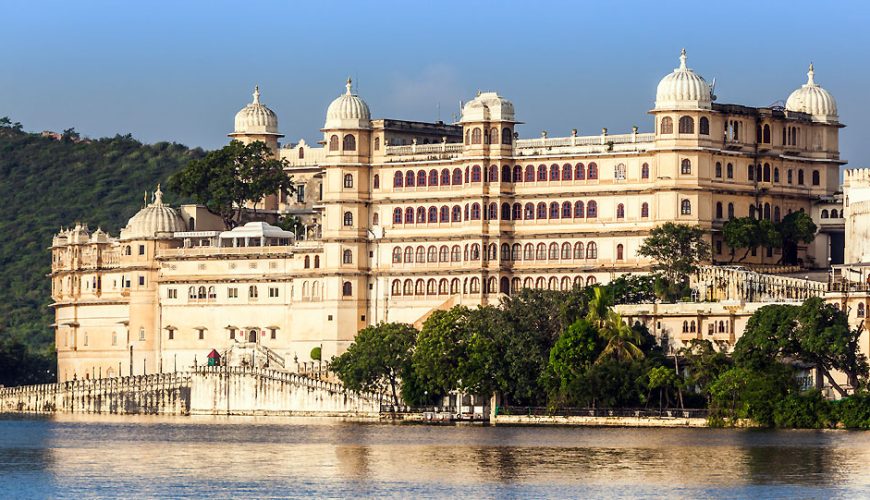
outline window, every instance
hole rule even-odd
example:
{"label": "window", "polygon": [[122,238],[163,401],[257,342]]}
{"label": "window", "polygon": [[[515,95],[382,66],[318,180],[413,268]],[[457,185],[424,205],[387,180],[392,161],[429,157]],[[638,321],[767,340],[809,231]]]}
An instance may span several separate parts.
{"label": "window", "polygon": [[238,298],[238,288],[234,287],[230,287],[229,289],[228,287],[228,298]]}
{"label": "window", "polygon": [[519,165],[515,165],[513,169],[513,182],[517,183],[523,181],[523,170],[521,166]]}
{"label": "window", "polygon": [[685,199],[681,201],[681,215],[691,215],[691,203],[689,200]]}
{"label": "window", "polygon": [[804,185],[804,171],[801,169],[799,169],[798,172],[798,179],[797,184],[800,185]]}
{"label": "window", "polygon": [[562,205],[562,218],[572,218],[572,205],[570,201],[565,201]]}
{"label": "window", "polygon": [[699,121],[699,131],[700,135],[709,135],[709,119],[706,117],[701,117]]}
{"label": "window", "polygon": [[585,254],[584,245],[582,242],[577,242],[574,246],[574,259],[583,259],[585,258]]}
{"label": "window", "polygon": [[620,163],[615,166],[614,175],[616,180],[624,180],[626,177],[626,168],[625,164],[621,163]]}
{"label": "window", "polygon": [[512,143],[512,134],[510,129],[509,128],[506,128],[502,129],[502,144],[508,145]]}
{"label": "window", "polygon": [[821,217],[822,219],[826,219],[829,218],[829,213],[827,209],[823,209],[821,212]]}
{"label": "window", "polygon": [[343,252],[342,260],[343,264],[352,264],[353,261],[352,256],[352,251],[346,248]]}
{"label": "window", "polygon": [[765,124],[763,127],[763,138],[762,142],[766,144],[770,144],[771,142],[771,130],[769,125]]}
{"label": "window", "polygon": [[344,177],[344,187],[347,188],[353,188],[353,175],[351,174],[345,174]]}
{"label": "window", "polygon": [[641,169],[641,178],[644,179],[649,179],[650,173],[649,165],[647,163],[643,163]]}
{"label": "window", "polygon": [[689,159],[683,159],[681,162],[681,174],[683,174],[688,175],[692,173],[691,162]]}
{"label": "window", "polygon": [[723,205],[721,202],[717,202],[716,205],[716,216],[714,216],[718,219],[722,219],[723,217]]}
{"label": "window", "polygon": [[138,255],[145,255],[145,245],[139,245],[138,248]]}
{"label": "window", "polygon": [[206,299],[207,295],[206,294],[206,289],[204,286],[200,286],[197,290],[197,298],[200,299]]}
{"label": "window", "polygon": [[624,248],[623,244],[618,244],[616,248],[616,259],[619,260],[623,260],[624,256]]}
{"label": "window", "polygon": [[621,203],[617,205],[616,214],[616,219],[620,219],[624,218],[625,214],[624,204]]}
{"label": "window", "polygon": [[749,164],[747,168],[747,179],[752,182],[755,178],[754,174],[755,170],[753,165]]}
{"label": "window", "polygon": [[479,220],[481,217],[481,208],[479,204],[477,203],[473,203],[471,207],[471,219],[474,220]]}
{"label": "window", "polygon": [[865,304],[863,303],[859,303],[857,304],[856,313],[857,317],[862,318],[866,317],[865,316]]}
{"label": "window", "polygon": [[664,117],[661,119],[660,130],[660,134],[673,134],[673,120],[669,117]]}
{"label": "window", "polygon": [[552,219],[558,219],[560,215],[560,206],[558,202],[552,202],[550,203],[549,212],[549,218]]}
{"label": "window", "polygon": [[556,181],[560,180],[560,169],[558,165],[554,164],[550,166],[550,181]]}
{"label": "window", "polygon": [[351,134],[346,134],[343,139],[343,150],[348,151],[356,151],[356,143],[355,136]]}
{"label": "window", "polygon": [[456,167],[453,171],[452,176],[452,184],[455,185],[461,185],[462,183],[462,173],[461,169],[457,168]]}
{"label": "window", "polygon": [[535,171],[534,166],[528,164],[525,168],[525,182],[534,182],[535,178]]}
{"label": "window", "polygon": [[330,137],[329,144],[329,150],[332,151],[338,151],[339,147],[339,140],[337,135],[333,135]]}
{"label": "window", "polygon": [[682,116],[679,121],[679,134],[690,134],[694,133],[694,121],[691,117],[687,116]]}
{"label": "window", "polygon": [[414,172],[410,170],[408,170],[405,175],[405,183],[406,187],[411,187],[415,186],[415,182],[416,178]]}
{"label": "window", "polygon": [[471,140],[472,144],[481,144],[482,142],[482,132],[480,128],[474,128],[472,131],[472,138]]}
{"label": "window", "polygon": [[478,165],[474,165],[471,170],[471,182],[480,182],[481,180],[481,167]]}
{"label": "window", "polygon": [[729,179],[733,179],[733,164],[729,163],[728,163],[726,167],[726,177]]}
{"label": "window", "polygon": [[349,211],[344,213],[343,224],[348,227],[353,226],[353,214]]}
{"label": "window", "polygon": [[820,174],[818,170],[813,170],[811,175],[812,183],[813,186],[819,186],[820,184]]}
{"label": "window", "polygon": [[716,178],[722,178],[722,166],[721,162],[717,162],[716,161],[714,174]]}
{"label": "window", "polygon": [[537,203],[537,207],[536,218],[539,219],[546,219],[547,217],[547,207],[546,203],[542,202]]}
{"label": "window", "polygon": [[489,173],[488,180],[490,182],[498,182],[499,180],[499,170],[497,165],[491,165],[489,169]]}
{"label": "window", "polygon": [[404,178],[402,172],[397,171],[394,175],[394,187],[403,187],[404,183]]}
{"label": "window", "polygon": [[597,216],[597,202],[593,200],[588,202],[587,206],[586,217],[589,218],[596,218]]}
{"label": "window", "polygon": [[145,341],[145,331],[144,327],[140,327],[139,332],[139,341]]}
{"label": "window", "polygon": [[578,163],[575,167],[575,179],[578,180],[584,180],[585,178],[585,168],[584,164],[580,163]]}
{"label": "window", "polygon": [[787,172],[787,182],[788,184],[792,184],[793,182],[793,171],[792,169],[788,169]]}
{"label": "window", "polygon": [[586,251],[586,258],[589,259],[597,259],[597,244],[594,242],[590,242],[587,244]]}
{"label": "window", "polygon": [[780,182],[780,172],[778,167],[775,167],[773,171],[773,182],[778,183]]}
{"label": "window", "polygon": [[546,181],[547,179],[547,167],[544,165],[540,165],[538,166],[537,175],[537,180],[540,181]]}
{"label": "window", "polygon": [[596,163],[593,162],[588,165],[588,173],[587,178],[591,180],[594,179],[598,179],[598,169]]}
{"label": "window", "polygon": [[348,281],[345,281],[342,286],[342,294],[345,298],[346,297],[352,296],[352,283]]}
{"label": "window", "polygon": [[268,292],[269,297],[271,298],[275,298],[279,297],[279,288],[277,287],[269,287]]}
{"label": "window", "polygon": [[571,165],[569,164],[564,164],[562,168],[562,180],[564,181],[568,181],[572,180],[572,175],[573,169]]}
{"label": "window", "polygon": [[250,287],[249,285],[249,290],[248,297],[252,299],[254,299],[258,298],[258,289],[256,285],[251,285]]}
{"label": "window", "polygon": [[648,203],[644,202],[641,206],[641,218],[647,218],[649,215],[649,207]]}
{"label": "window", "polygon": [[771,180],[771,171],[770,164],[766,163],[763,166],[763,182],[770,182]]}
{"label": "window", "polygon": [[454,205],[452,209],[452,222],[460,222],[462,219],[462,211],[459,205]]}
{"label": "window", "polygon": [[168,290],[167,288],[167,298],[172,299],[176,299],[177,297],[177,289],[173,288],[169,288]]}
{"label": "window", "polygon": [[145,277],[141,275],[139,276],[138,277],[138,282],[139,286],[144,286],[145,284]]}
{"label": "window", "polygon": [[394,224],[398,224],[402,223],[402,209],[400,208],[395,208],[393,212],[393,222]]}

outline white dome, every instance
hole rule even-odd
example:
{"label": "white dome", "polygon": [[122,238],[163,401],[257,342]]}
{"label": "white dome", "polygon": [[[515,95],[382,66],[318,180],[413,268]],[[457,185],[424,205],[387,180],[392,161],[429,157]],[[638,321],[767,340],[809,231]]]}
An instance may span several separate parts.
{"label": "white dome", "polygon": [[838,116],[836,102],[832,95],[826,90],[814,82],[814,69],[812,64],[810,64],[807,83],[791,93],[786,102],[786,110],[805,113],[812,115],[814,119],[821,121],[837,121]]}
{"label": "white dome", "polygon": [[371,129],[371,117],[368,105],[358,96],[352,93],[352,80],[348,79],[346,85],[346,93],[333,100],[327,109],[326,118],[324,129]]}
{"label": "white dome", "polygon": [[655,109],[710,109],[712,101],[712,89],[703,78],[687,67],[686,62],[687,56],[684,48],[680,57],[680,67],[664,77],[658,84],[656,95]]}
{"label": "white dome", "polygon": [[277,116],[271,109],[260,103],[260,94],[258,86],[256,86],[253,95],[253,102],[247,105],[236,114],[234,132],[229,136],[254,134],[263,135],[280,135],[278,131],[278,121]]}
{"label": "white dome", "polygon": [[512,102],[502,97],[496,92],[486,92],[480,93],[472,100],[465,104],[462,110],[462,115],[460,123],[488,121],[500,121],[515,122],[515,116],[514,106]]}
{"label": "white dome", "polygon": [[151,204],[142,209],[129,220],[127,226],[121,230],[120,240],[147,239],[158,237],[158,233],[171,233],[185,231],[186,227],[184,222],[176,210],[162,203],[162,192],[159,185],[154,193],[154,198]]}

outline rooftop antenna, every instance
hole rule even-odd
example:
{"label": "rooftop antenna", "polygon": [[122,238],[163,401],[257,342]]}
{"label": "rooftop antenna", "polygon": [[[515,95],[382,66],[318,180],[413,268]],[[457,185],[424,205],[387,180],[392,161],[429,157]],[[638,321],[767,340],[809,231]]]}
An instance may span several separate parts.
{"label": "rooftop antenna", "polygon": [[436,106],[437,108],[437,122],[439,122],[441,121],[440,108],[440,102],[437,102]]}

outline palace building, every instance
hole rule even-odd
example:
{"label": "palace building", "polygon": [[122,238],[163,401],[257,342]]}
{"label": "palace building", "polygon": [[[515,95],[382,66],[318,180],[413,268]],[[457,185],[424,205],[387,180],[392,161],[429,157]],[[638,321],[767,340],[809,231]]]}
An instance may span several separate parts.
{"label": "palace building", "polygon": [[[523,288],[563,289],[608,281],[621,274],[647,272],[651,263],[636,253],[650,229],[670,220],[707,229],[715,264],[732,260],[720,231],[728,218],[750,216],[776,221],[796,210],[827,219],[813,245],[797,249],[804,268],[843,263],[842,205],[837,205],[840,166],[838,113],[833,96],[816,83],[812,65],[806,83],[793,92],[784,106],[760,107],[718,103],[709,84],[688,66],[684,50],[677,67],[659,82],[651,115],[653,131],[583,136],[520,138],[521,125],[513,103],[496,92],[481,92],[463,106],[461,118],[455,125],[375,118],[351,84],[328,106],[320,144],[281,144],[277,115],[260,101],[260,91],[236,116],[232,140],[265,142],[287,164],[298,190],[268,197],[256,208],[271,221],[279,214],[297,215],[305,229],[294,234],[260,221],[228,230],[201,206],[165,206],[158,186],[151,203],[133,216],[117,238],[79,224],[56,235],[52,245],[52,283],[60,380],[172,371],[203,363],[211,350],[282,366],[309,364],[312,347],[322,347],[324,360],[344,351],[360,328],[386,320],[420,324],[433,310],[495,303]],[[765,248],[745,261],[757,266],[777,264],[782,255]]]}

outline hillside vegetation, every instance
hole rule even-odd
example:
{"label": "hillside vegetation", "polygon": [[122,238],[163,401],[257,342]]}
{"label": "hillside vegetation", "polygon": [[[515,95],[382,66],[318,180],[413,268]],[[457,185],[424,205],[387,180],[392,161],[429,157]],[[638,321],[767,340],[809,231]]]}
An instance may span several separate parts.
{"label": "hillside vegetation", "polygon": [[203,156],[203,151],[172,143],[143,144],[128,135],[97,139],[81,139],[72,128],[57,137],[48,137],[23,131],[21,125],[0,117],[0,199],[7,208],[5,216],[0,219],[0,351],[11,350],[14,344],[25,344],[31,353],[47,353],[53,351],[52,311],[48,306],[50,302],[50,284],[46,276],[50,271],[50,246],[52,237],[61,227],[80,221],[89,225],[92,230],[101,227],[115,235],[142,206],[145,192],[152,191],[158,182],[166,182],[169,176],[191,160]]}

